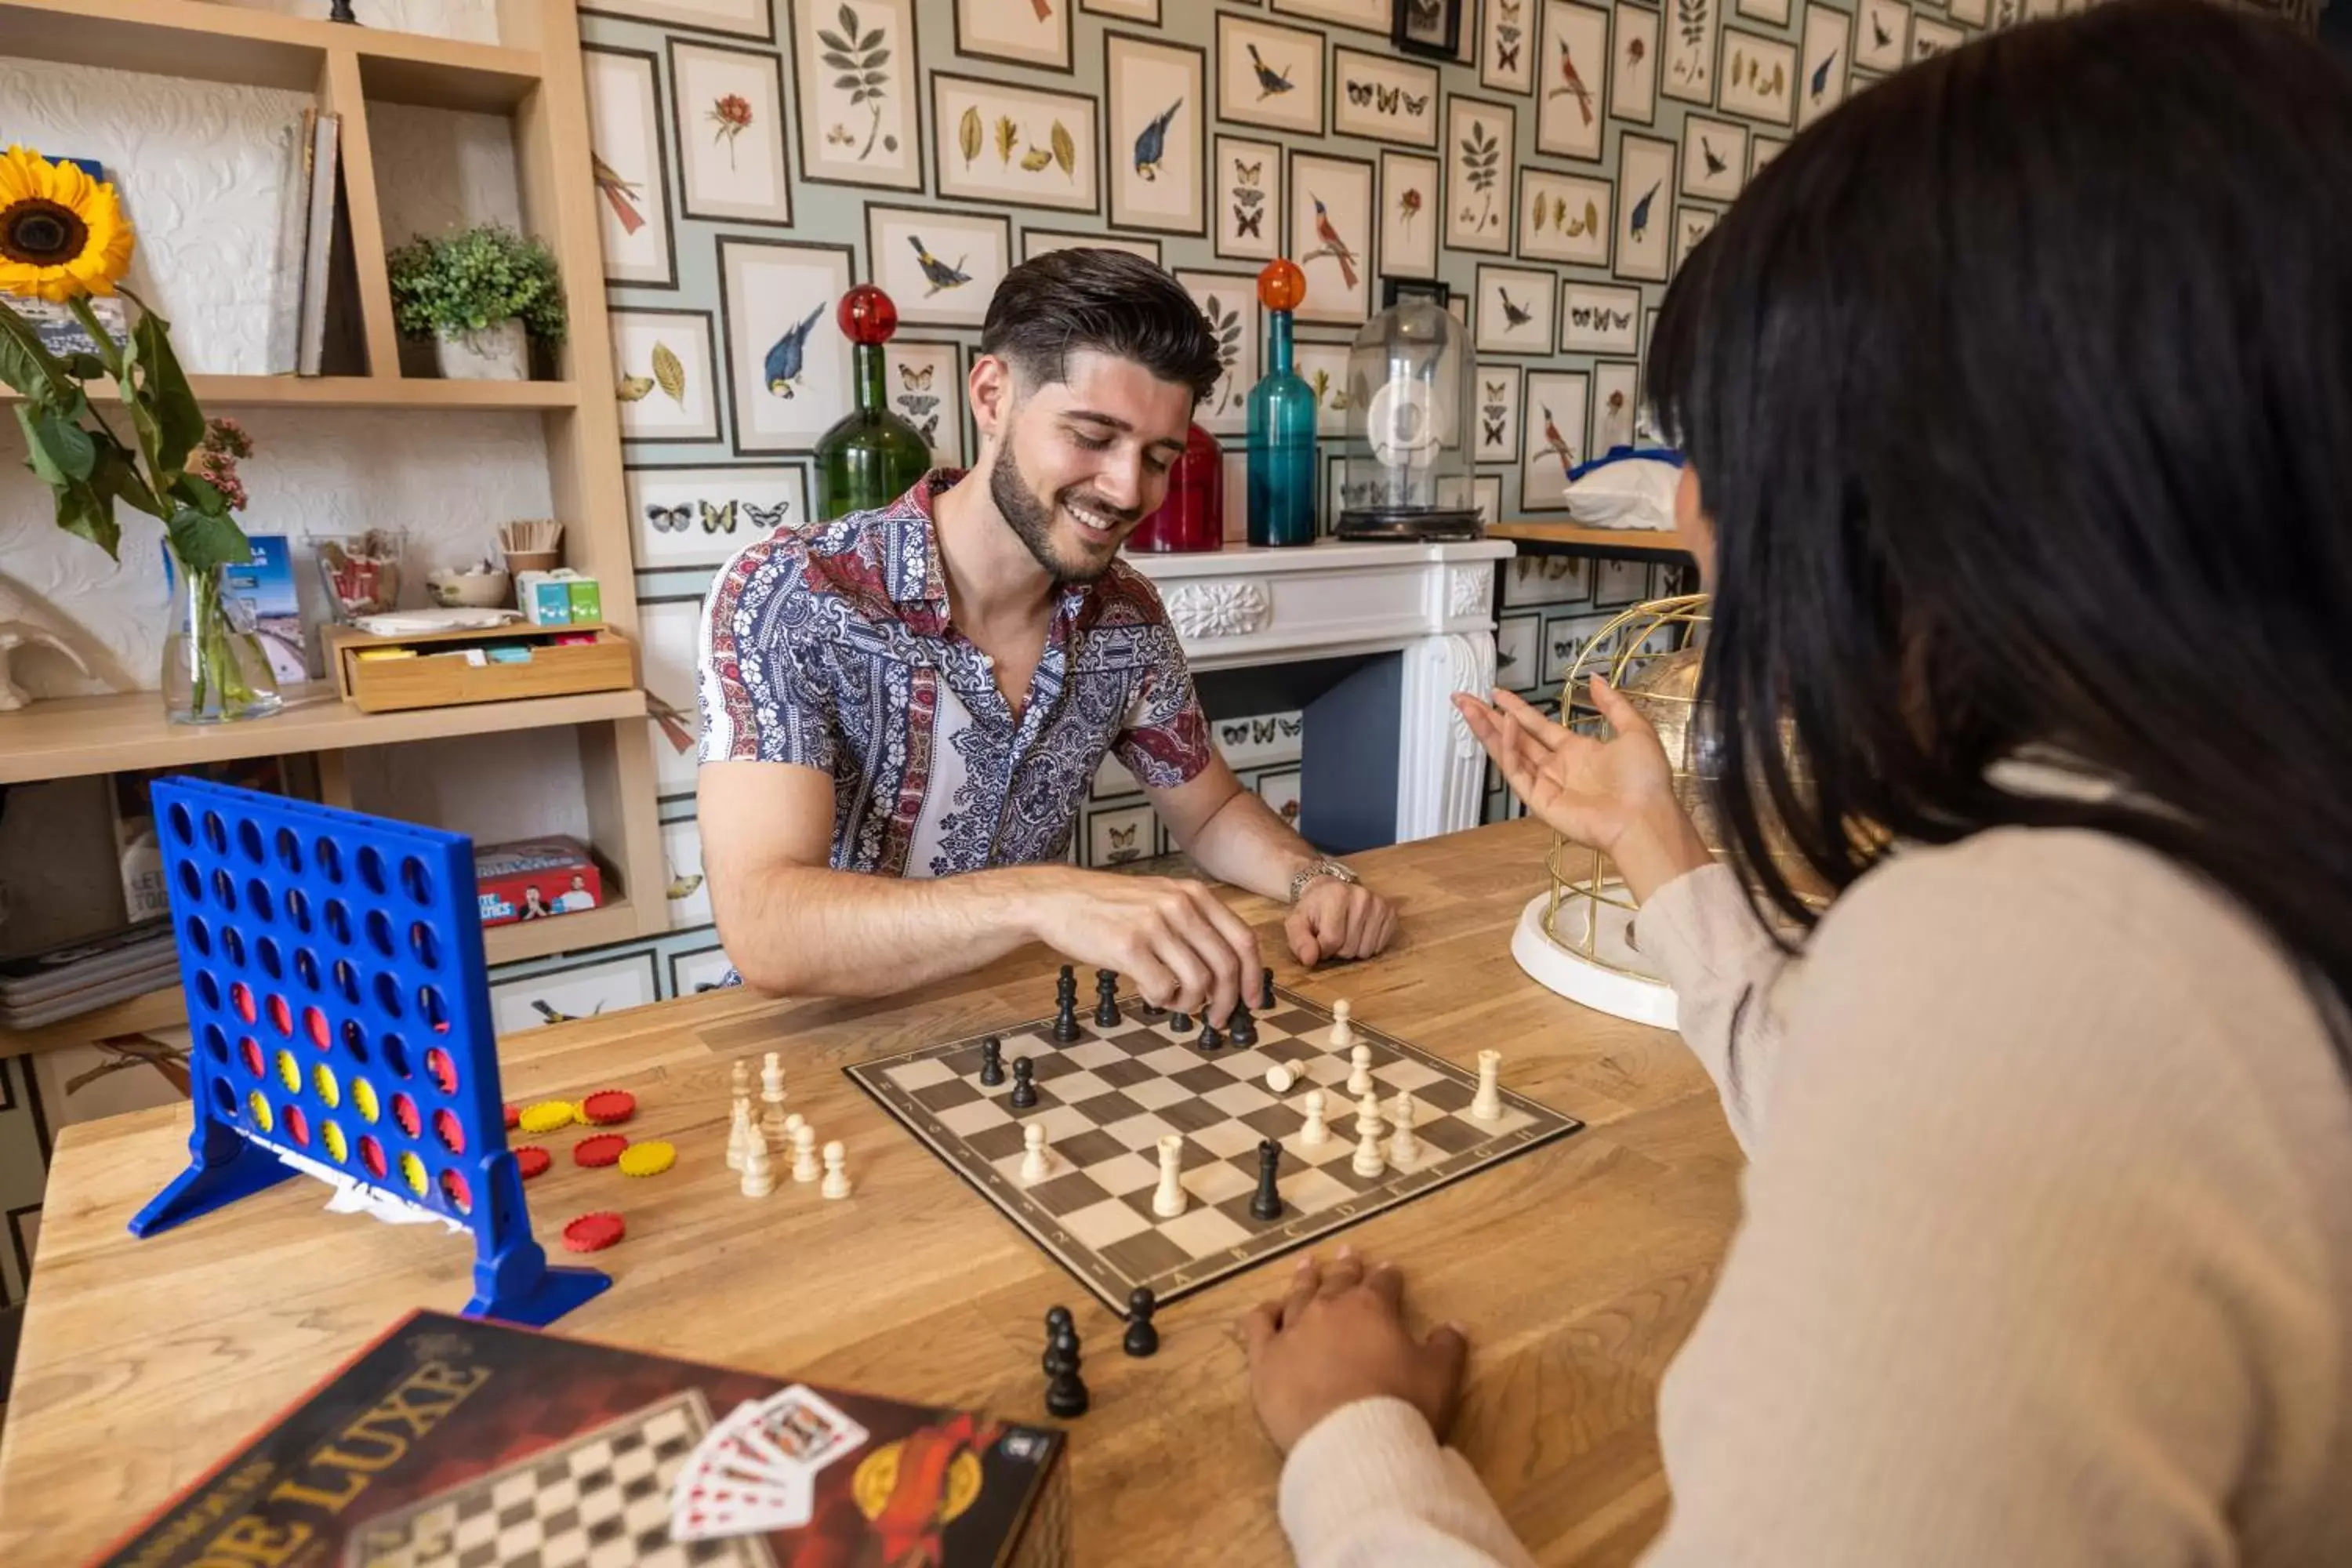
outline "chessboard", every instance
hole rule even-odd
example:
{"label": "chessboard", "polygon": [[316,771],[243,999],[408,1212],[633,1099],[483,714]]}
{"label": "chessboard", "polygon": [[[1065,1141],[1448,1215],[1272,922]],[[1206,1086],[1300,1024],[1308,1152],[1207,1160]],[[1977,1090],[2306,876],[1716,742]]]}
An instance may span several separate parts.
{"label": "chessboard", "polygon": [[[1163,1305],[1582,1128],[1582,1122],[1505,1089],[1500,1120],[1482,1122],[1469,1116],[1477,1074],[1351,1018],[1354,1042],[1367,1047],[1383,1111],[1400,1090],[1417,1101],[1418,1158],[1368,1179],[1353,1172],[1355,1100],[1346,1093],[1350,1051],[1328,1046],[1333,1015],[1300,995],[1277,988],[1275,1006],[1257,1012],[1254,1047],[1202,1050],[1197,1028],[1178,1030],[1171,1016],[1130,995],[1117,998],[1121,1022],[1106,1027],[1081,1005],[1078,1040],[1057,1044],[1051,1016],[852,1066],[846,1073],[1114,1311],[1124,1311],[1131,1289],[1147,1285]],[[983,1039],[999,1037],[1004,1064],[1030,1058],[1038,1104],[1020,1112],[1008,1106],[1013,1078],[993,1088],[981,1083]],[[1170,1220],[1153,1214],[1160,1137],[1181,1134],[1186,1212]],[[1261,1139],[1279,1142],[1281,1215],[1271,1222],[1252,1217]],[[1043,1123],[1052,1155],[1047,1176],[1029,1184],[1020,1180],[1025,1123]],[[1323,1090],[1329,1139],[1315,1146],[1301,1142],[1307,1092]],[[1297,1077],[1291,1090],[1277,1096],[1265,1081],[1278,1061]]]}

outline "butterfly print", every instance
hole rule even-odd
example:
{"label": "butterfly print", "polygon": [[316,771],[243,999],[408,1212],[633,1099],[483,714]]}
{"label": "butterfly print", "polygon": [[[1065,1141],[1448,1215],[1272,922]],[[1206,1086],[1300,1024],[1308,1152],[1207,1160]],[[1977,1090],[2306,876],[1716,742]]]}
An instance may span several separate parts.
{"label": "butterfly print", "polygon": [[647,518],[656,531],[683,531],[692,521],[694,510],[692,504],[673,507],[647,504],[645,509]]}
{"label": "butterfly print", "polygon": [[705,533],[732,532],[736,530],[738,502],[730,500],[722,509],[706,501],[700,503],[701,521]]}
{"label": "butterfly print", "polygon": [[898,367],[903,386],[912,390],[923,390],[931,387],[936,366],[929,363],[919,368],[903,363]]}

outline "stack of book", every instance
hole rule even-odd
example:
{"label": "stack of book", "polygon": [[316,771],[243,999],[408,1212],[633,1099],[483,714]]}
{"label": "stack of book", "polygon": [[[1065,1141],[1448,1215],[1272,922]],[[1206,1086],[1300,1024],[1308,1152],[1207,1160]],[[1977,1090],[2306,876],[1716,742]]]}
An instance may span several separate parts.
{"label": "stack of book", "polygon": [[326,342],[331,263],[337,229],[340,119],[335,113],[307,110],[289,129],[280,199],[279,247],[272,292],[272,319],[267,352],[267,374],[320,374]]}
{"label": "stack of book", "polygon": [[61,1021],[119,1001],[178,984],[178,955],[170,921],[150,920],[16,959],[0,961],[0,1027],[21,1031]]}

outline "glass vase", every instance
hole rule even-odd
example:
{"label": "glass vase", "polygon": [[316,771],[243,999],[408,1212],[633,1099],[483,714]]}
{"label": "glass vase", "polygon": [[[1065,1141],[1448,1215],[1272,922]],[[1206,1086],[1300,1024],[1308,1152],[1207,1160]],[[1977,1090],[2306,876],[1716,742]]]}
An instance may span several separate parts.
{"label": "glass vase", "polygon": [[814,450],[818,520],[825,521],[888,505],[912,488],[930,468],[930,450],[923,437],[907,421],[888,410],[884,377],[884,350],[878,342],[860,342],[854,346],[856,407],[822,436]]}
{"label": "glass vase", "polygon": [[1217,551],[1223,547],[1224,521],[1223,451],[1220,444],[1196,423],[1190,427],[1185,451],[1173,466],[1163,503],[1131,533],[1125,547],[1131,552],[1181,552]]}
{"label": "glass vase", "polygon": [[1316,395],[1294,368],[1291,311],[1268,311],[1268,369],[1250,395],[1247,406],[1248,541],[1254,546],[1310,546],[1316,540]]}
{"label": "glass vase", "polygon": [[174,619],[164,643],[161,684],[169,721],[177,723],[217,723],[263,717],[278,710],[283,701],[247,603],[226,589],[226,567],[193,573],[173,558]]}

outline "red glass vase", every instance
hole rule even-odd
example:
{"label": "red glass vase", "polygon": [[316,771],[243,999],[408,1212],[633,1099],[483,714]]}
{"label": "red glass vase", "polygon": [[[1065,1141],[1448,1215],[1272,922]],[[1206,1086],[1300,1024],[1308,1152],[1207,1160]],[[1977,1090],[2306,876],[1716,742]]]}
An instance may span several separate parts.
{"label": "red glass vase", "polygon": [[1197,424],[1191,426],[1184,452],[1172,468],[1168,490],[1161,505],[1138,527],[1126,542],[1129,550],[1160,552],[1191,552],[1214,551],[1223,548],[1224,514],[1223,452],[1219,442]]}

